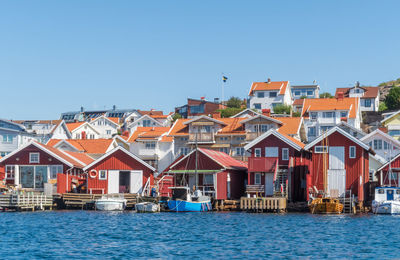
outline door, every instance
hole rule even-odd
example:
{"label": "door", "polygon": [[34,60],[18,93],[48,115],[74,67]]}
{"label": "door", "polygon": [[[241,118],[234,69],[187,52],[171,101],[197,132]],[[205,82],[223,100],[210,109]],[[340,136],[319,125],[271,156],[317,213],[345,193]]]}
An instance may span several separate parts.
{"label": "door", "polygon": [[344,196],[345,191],[346,187],[346,181],[345,158],[345,151],[344,147],[340,146],[329,146],[329,158],[328,181],[328,192],[330,196],[335,197],[340,197]]}
{"label": "door", "polygon": [[47,181],[47,166],[35,166],[35,189],[43,189],[44,187],[44,183],[48,182]]}
{"label": "door", "polygon": [[34,188],[34,167],[32,166],[21,166],[20,169],[20,179],[21,187],[24,188]]}
{"label": "door", "polygon": [[108,194],[113,193],[119,193],[119,171],[115,170],[109,170],[108,173]]}
{"label": "door", "polygon": [[274,185],[273,182],[273,173],[265,173],[265,196],[273,196]]}
{"label": "door", "polygon": [[142,193],[143,181],[143,171],[131,171],[130,182],[130,193]]}
{"label": "door", "polygon": [[394,190],[392,189],[388,189],[387,191],[386,189],[387,196],[387,200],[394,200]]}

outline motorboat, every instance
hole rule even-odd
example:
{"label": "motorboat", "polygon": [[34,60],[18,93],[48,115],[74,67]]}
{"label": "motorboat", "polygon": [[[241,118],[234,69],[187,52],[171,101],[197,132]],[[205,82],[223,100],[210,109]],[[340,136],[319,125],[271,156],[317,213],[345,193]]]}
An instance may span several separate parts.
{"label": "motorboat", "polygon": [[109,195],[105,195],[95,201],[95,207],[97,210],[104,211],[121,211],[125,209],[127,204],[127,200],[122,196],[121,195],[117,196]]}
{"label": "motorboat", "polygon": [[376,188],[375,189],[375,198],[372,202],[372,209],[373,213],[378,214],[400,214],[400,187],[378,187]]}
{"label": "motorboat", "polygon": [[212,210],[211,200],[209,196],[204,196],[200,190],[197,190],[192,194],[189,187],[170,187],[172,190],[172,198],[168,202],[168,207],[170,211],[177,212],[203,212]]}
{"label": "motorboat", "polygon": [[140,202],[142,203],[137,203],[135,206],[136,211],[140,213],[152,213],[159,212],[160,210],[160,205],[155,203],[149,202]]}

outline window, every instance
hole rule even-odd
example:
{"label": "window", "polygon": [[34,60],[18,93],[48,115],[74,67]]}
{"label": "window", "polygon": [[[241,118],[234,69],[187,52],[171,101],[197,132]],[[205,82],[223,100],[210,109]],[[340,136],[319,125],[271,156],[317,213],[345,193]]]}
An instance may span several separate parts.
{"label": "window", "polygon": [[257,97],[260,98],[264,98],[264,92],[257,92]]}
{"label": "window", "polygon": [[312,90],[308,90],[307,92],[307,96],[313,96],[314,95],[314,91]]}
{"label": "window", "polygon": [[190,113],[194,114],[203,113],[204,113],[204,106],[203,104],[201,105],[193,105],[189,107],[190,109]]}
{"label": "window", "polygon": [[106,134],[109,135],[111,135],[111,130],[106,130]]}
{"label": "window", "polygon": [[335,112],[323,112],[323,118],[334,118],[335,116]]}
{"label": "window", "polygon": [[356,158],[356,147],[354,146],[350,146],[349,149],[349,158]]}
{"label": "window", "polygon": [[39,160],[39,153],[29,153],[29,162],[32,163],[37,163],[41,162]]}
{"label": "window", "polygon": [[255,177],[254,184],[259,185],[261,184],[261,173],[255,173]]}
{"label": "window", "polygon": [[289,149],[287,148],[282,148],[282,160],[289,160]]}
{"label": "window", "polygon": [[314,151],[316,153],[327,153],[327,146],[315,146]]}
{"label": "window", "polygon": [[348,115],[347,111],[341,111],[340,113],[340,117],[345,118],[343,117],[347,117],[347,113]]}
{"label": "window", "polygon": [[11,152],[0,152],[0,157],[3,157],[10,153]]}
{"label": "window", "polygon": [[12,143],[13,141],[13,136],[10,134],[4,134],[3,137],[3,143]]}
{"label": "window", "polygon": [[80,139],[80,134],[76,134],[75,137],[75,139]]}
{"label": "window", "polygon": [[277,147],[265,147],[265,157],[279,157],[279,148]]}
{"label": "window", "polygon": [[316,136],[316,127],[308,127],[308,136]]}
{"label": "window", "polygon": [[255,148],[254,153],[255,157],[261,157],[261,148]]}
{"label": "window", "polygon": [[270,98],[273,97],[277,97],[277,92],[269,92],[269,96]]}
{"label": "window", "polygon": [[385,140],[384,142],[384,150],[388,150],[389,149],[389,145]]}
{"label": "window", "polygon": [[295,96],[300,96],[301,94],[302,93],[298,90],[294,91],[294,93]]}
{"label": "window", "polygon": [[371,99],[365,99],[365,101],[364,106],[367,107],[371,107]]}
{"label": "window", "polygon": [[203,184],[206,185],[212,185],[214,183],[213,178],[213,174],[204,174],[203,177]]}
{"label": "window", "polygon": [[143,120],[143,127],[150,127],[151,125],[151,120]]}
{"label": "window", "polygon": [[267,132],[269,127],[269,125],[262,124],[264,125],[257,125],[253,126],[255,127],[255,132]]}
{"label": "window", "polygon": [[376,150],[381,150],[382,148],[382,140],[376,139],[374,141],[374,145],[373,149]]}
{"label": "window", "polygon": [[15,179],[15,165],[6,165],[5,174],[6,172],[6,179]]}
{"label": "window", "polygon": [[400,136],[400,130],[392,130],[388,131],[388,134],[391,136]]}
{"label": "window", "polygon": [[185,147],[181,147],[179,150],[179,154],[182,155],[187,155],[189,152],[189,148]]}
{"label": "window", "polygon": [[254,103],[254,108],[257,109],[261,109],[261,103]]}
{"label": "window", "polygon": [[95,139],[95,135],[94,134],[90,134],[89,137],[89,139]]}
{"label": "window", "polygon": [[106,180],[107,178],[107,171],[105,170],[99,170],[99,180]]}
{"label": "window", "polygon": [[50,168],[50,179],[57,179],[57,174],[59,173],[63,173],[63,166],[61,165],[51,165]]}
{"label": "window", "polygon": [[239,156],[243,156],[245,153],[245,149],[242,147],[236,147],[236,155]]}
{"label": "window", "polygon": [[156,143],[154,142],[146,142],[145,147],[145,149],[155,149]]}
{"label": "window", "polygon": [[245,140],[245,137],[236,137],[237,142],[238,141],[242,141]]}
{"label": "window", "polygon": [[317,112],[311,112],[310,115],[311,119],[313,120],[317,119]]}
{"label": "window", "polygon": [[228,148],[224,147],[225,148],[219,148],[220,153],[221,152],[225,152],[223,153],[229,154],[229,152]]}

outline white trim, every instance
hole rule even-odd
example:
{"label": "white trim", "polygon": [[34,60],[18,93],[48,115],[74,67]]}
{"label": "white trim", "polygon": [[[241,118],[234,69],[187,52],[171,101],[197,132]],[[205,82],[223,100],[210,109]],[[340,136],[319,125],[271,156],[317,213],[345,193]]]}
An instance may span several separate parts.
{"label": "white trim", "polygon": [[270,117],[263,115],[259,114],[259,115],[252,117],[249,118],[241,121],[240,123],[243,124],[247,123],[256,119],[262,118],[263,119],[279,124],[283,125],[283,122],[280,121],[271,117]]}
{"label": "white trim", "polygon": [[[282,152],[281,150],[282,156],[281,154],[282,160],[287,161],[289,160],[289,148],[282,148]],[[287,158],[285,157],[284,156],[284,151],[287,151]]]}
{"label": "white trim", "polygon": [[[314,153],[328,153],[328,146],[324,146],[320,145],[319,146],[315,145],[317,146],[314,146]],[[317,147],[320,148],[322,147],[322,151],[316,151],[316,149]]]}
{"label": "white trim", "polygon": [[382,120],[380,123],[383,123],[388,120],[392,118],[400,113],[400,110],[394,113],[390,116]]}
{"label": "white trim", "polygon": [[[99,170],[98,173],[98,179],[101,180],[107,180],[108,174],[107,170]],[[105,172],[105,177],[103,178],[101,178],[101,172]]]}
{"label": "white trim", "polygon": [[310,143],[306,145],[304,149],[307,150],[311,149],[312,147],[321,141],[325,138],[336,132],[338,132],[346,137],[363,148],[364,149],[368,151],[371,150],[373,154],[374,153],[372,149],[370,149],[370,147],[358,139],[354,137],[348,133],[337,126],[335,126],[327,131],[325,134],[321,135],[314,140]]}
{"label": "white trim", "polygon": [[69,132],[71,132],[71,135],[77,131],[79,130],[77,129],[79,129],[86,125],[88,126],[95,132],[99,135],[100,135],[100,131],[99,133],[98,130],[94,129],[96,128],[88,122],[86,122],[82,124]]}
{"label": "white trim", "polygon": [[129,146],[129,142],[121,137],[120,135],[116,135],[112,138],[115,139],[113,140],[118,139],[124,143]]}
{"label": "white trim", "polygon": [[183,123],[185,125],[187,125],[191,123],[201,119],[205,119],[213,122],[216,123],[223,125],[227,125],[227,124],[223,122],[207,116],[203,115],[196,117]]}
{"label": "white trim", "polygon": [[376,130],[361,138],[360,140],[364,142],[371,137],[376,136],[374,135],[379,135],[385,138],[389,139],[389,141],[394,143],[399,149],[400,147],[400,142],[391,136],[385,133],[378,129],[376,129]]}
{"label": "white trim", "polygon": [[[261,173],[255,173],[254,176],[254,184],[257,185],[261,185],[262,183],[261,176],[262,178]],[[257,177],[256,179],[257,174],[259,177],[259,183],[256,183]]]}
{"label": "white trim", "polygon": [[342,121],[337,125],[340,127],[342,125],[346,127],[348,127],[354,131],[355,131],[362,135],[363,137],[359,139],[362,140],[366,135],[366,133],[359,129],[358,129],[343,121]]}
{"label": "white trim", "polygon": [[[262,157],[262,149],[260,148],[255,148],[254,151],[254,157],[258,158]],[[261,156],[256,156],[257,152],[256,154],[256,151],[259,151],[259,155]]]}
{"label": "white trim", "polygon": [[286,143],[298,151],[302,150],[302,147],[301,147],[274,129],[271,129],[258,137],[248,144],[243,147],[247,150],[248,150],[258,143],[271,135],[273,135],[279,139]]}
{"label": "white trim", "polygon": [[0,160],[0,163],[4,161],[17,153],[21,151],[27,147],[31,145],[33,145],[39,149],[45,152],[62,162],[71,167],[74,167],[74,165],[59,156],[48,150],[46,148],[39,144],[35,141],[31,141],[25,145],[15,150],[4,157],[3,156]]}
{"label": "white trim", "polygon": [[145,166],[154,172],[156,172],[156,169],[148,164],[132,153],[128,151],[124,148],[120,146],[117,146],[117,147],[110,151],[105,154],[96,160],[89,164],[83,168],[84,171],[88,170],[90,168],[103,160],[119,150],[123,151],[125,153]]}
{"label": "white trim", "polygon": [[[74,146],[66,140],[60,140],[60,141],[51,147],[55,148],[60,150],[62,150],[58,148],[60,145],[65,144],[70,147],[77,152],[78,152],[82,151],[80,150]],[[49,143],[51,139],[50,138],[49,142],[46,143]],[[78,140],[76,139],[71,139],[74,140]]]}
{"label": "white trim", "polygon": [[93,120],[89,122],[90,124],[95,122],[101,118],[103,118],[107,120],[112,123],[118,127],[121,126],[108,118],[106,116],[102,115],[103,116],[98,117]]}
{"label": "white trim", "polygon": [[252,110],[248,108],[246,108],[246,109],[230,117],[231,118],[236,118],[241,117],[238,115],[241,115],[247,112],[251,112],[257,115],[261,115],[260,113]]}
{"label": "white trim", "polygon": [[[131,128],[132,125],[136,125],[137,123],[141,121],[145,118],[146,118],[146,117],[160,126],[157,127],[163,127],[162,123],[161,123],[155,119],[146,114],[142,116],[135,121],[131,122],[127,127],[127,128]],[[143,127],[142,125],[141,127]]]}
{"label": "white trim", "polygon": [[[40,153],[38,152],[29,152],[29,163],[40,163]],[[32,159],[32,155],[37,155],[37,161],[33,161]]]}

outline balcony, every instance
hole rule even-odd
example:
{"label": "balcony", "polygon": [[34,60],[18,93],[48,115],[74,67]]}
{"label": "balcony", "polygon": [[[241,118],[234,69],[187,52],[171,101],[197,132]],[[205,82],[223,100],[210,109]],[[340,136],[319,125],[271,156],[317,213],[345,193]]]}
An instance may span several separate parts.
{"label": "balcony", "polygon": [[277,168],[278,162],[278,158],[274,157],[249,157],[248,160],[248,171],[251,172],[275,172]]}
{"label": "balcony", "polygon": [[192,133],[194,134],[189,134],[189,142],[192,143],[198,142],[199,143],[215,143],[215,138],[214,133]]}
{"label": "balcony", "polygon": [[250,142],[257,138],[258,137],[264,133],[262,132],[248,132],[246,133],[246,137],[245,141]]}
{"label": "balcony", "polygon": [[142,157],[151,158],[155,158],[157,157],[156,150],[157,149],[140,149],[139,152],[139,156]]}

